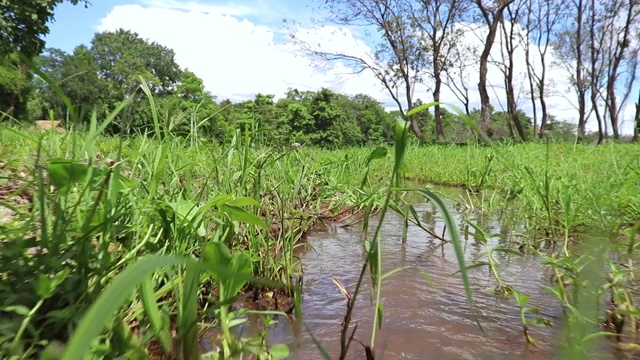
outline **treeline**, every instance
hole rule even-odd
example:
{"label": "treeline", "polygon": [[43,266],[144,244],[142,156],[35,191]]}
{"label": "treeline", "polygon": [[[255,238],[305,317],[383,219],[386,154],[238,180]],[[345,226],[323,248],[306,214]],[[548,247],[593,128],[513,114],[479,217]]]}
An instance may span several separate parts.
{"label": "treeline", "polygon": [[[154,115],[163,128],[175,134],[198,134],[223,142],[229,141],[238,130],[251,130],[257,141],[266,144],[285,144],[294,142],[325,147],[333,147],[389,143],[393,141],[393,123],[403,117],[399,111],[387,111],[381,103],[364,93],[350,96],[323,89],[316,91],[300,91],[292,88],[277,101],[274,94],[257,94],[254,99],[235,103],[227,99],[219,101],[205,90],[203,81],[195,74],[175,63],[173,50],[142,38],[129,30],[97,33],[89,46],[78,45],[71,54],[58,49],[47,48],[32,61],[40,73],[33,75],[17,55],[6,58],[0,70],[9,75],[0,85],[4,95],[1,101],[8,119],[12,118],[26,122],[46,119],[61,120],[68,126],[82,126],[87,124],[94,113],[100,120],[115,111],[126,99],[127,104],[108,128],[108,133],[129,135],[153,132]],[[474,134],[463,120],[453,113],[441,108],[442,125],[448,136],[447,141],[460,143],[475,140]],[[509,126],[508,113],[491,111],[490,121],[494,130],[493,137],[497,139],[513,137],[513,128]],[[425,111],[414,117],[426,141],[438,141],[433,112]],[[555,130],[556,138],[570,140],[574,130],[570,124],[552,121],[547,128]],[[519,110],[527,132],[532,133],[531,119]],[[475,122],[479,116],[479,110],[472,110],[469,117]],[[75,118],[71,114],[61,92],[75,111]]]}
{"label": "treeline", "polygon": [[[45,49],[41,36],[48,31],[46,22],[52,19],[55,6],[64,1],[6,0],[0,7],[8,16],[0,19],[0,49],[0,116],[30,119],[46,117],[50,110],[57,117],[64,118],[65,107],[42,80],[29,72],[26,62],[34,60],[84,114],[95,109],[101,115],[113,109],[124,98],[132,102],[122,113],[113,131],[129,133],[147,127],[151,111],[140,85],[140,77],[149,84],[149,91],[157,101],[166,126],[177,129],[186,123],[201,124],[207,132],[221,138],[239,126],[257,126],[265,131],[277,131],[265,138],[280,139],[289,131],[317,144],[325,144],[333,135],[342,134],[332,145],[385,141],[388,120],[400,117],[420,103],[413,90],[417,84],[428,84],[432,97],[426,101],[453,101],[441,98],[445,87],[461,102],[468,117],[493,138],[510,137],[517,141],[542,138],[561,130],[562,136],[571,132],[580,140],[589,138],[588,124],[597,125],[597,141],[601,142],[611,134],[620,139],[622,121],[634,121],[634,141],[640,136],[640,90],[635,86],[640,56],[640,2],[610,0],[569,2],[558,0],[328,0],[318,5],[327,16],[325,23],[376,30],[379,36],[371,58],[359,58],[349,54],[326,52],[293,36],[293,40],[307,55],[326,61],[338,60],[357,69],[370,71],[385,85],[397,106],[397,113],[386,113],[374,122],[354,109],[375,107],[365,95],[345,96],[325,91],[295,95],[295,88],[283,99],[269,106],[274,97],[259,95],[251,102],[229,105],[228,101],[219,102],[206,93],[199,78],[173,61],[173,51],[155,43],[150,43],[127,31],[97,34],[89,46],[78,46],[71,55],[55,49]],[[431,113],[411,117],[411,130],[420,140],[458,142],[469,139],[469,129],[442,107],[436,105]],[[548,108],[551,96],[566,96],[566,105],[575,107],[573,119],[577,127],[556,120]],[[502,74],[502,84],[488,84],[489,65]],[[480,109],[471,109],[470,91],[477,90],[480,95]],[[623,111],[637,98],[635,117],[625,119]],[[498,97],[506,106],[503,112],[495,112],[491,105]],[[477,36],[477,41],[462,41],[469,33]],[[520,110],[527,102],[531,117]],[[292,100],[298,104],[292,107],[283,103]],[[563,78],[558,78],[558,69],[562,69]],[[75,3],[87,1],[66,0]]]}
{"label": "treeline", "polygon": [[[295,28],[292,34],[296,43],[307,55],[322,61],[340,61],[359,71],[368,70],[384,84],[402,112],[412,108],[416,100],[413,90],[417,84],[428,84],[434,101],[440,101],[445,88],[453,93],[470,114],[470,91],[478,90],[481,103],[478,124],[484,131],[491,133],[491,100],[499,99],[506,104],[507,119],[518,140],[529,139],[524,121],[518,111],[518,104],[530,103],[535,137],[545,137],[552,118],[549,109],[550,97],[564,97],[567,109],[573,107],[577,139],[588,138],[587,124],[597,127],[597,136],[600,143],[611,134],[617,139],[621,137],[622,121],[634,121],[634,141],[640,136],[640,90],[635,86],[640,58],[640,2],[633,0],[586,0],[574,1],[552,0],[327,0],[317,5],[326,17],[317,21],[323,26],[332,25],[342,28],[368,29],[379,36],[367,36],[367,40],[375,42],[372,56],[330,51],[313,42],[296,37]],[[443,139],[449,136],[443,125],[444,117],[436,106],[434,119],[438,138]],[[634,118],[625,118],[624,109],[628,103],[636,103]],[[498,69],[498,83],[488,83],[489,68]],[[423,137],[420,128],[414,120],[411,128],[417,137]]]}

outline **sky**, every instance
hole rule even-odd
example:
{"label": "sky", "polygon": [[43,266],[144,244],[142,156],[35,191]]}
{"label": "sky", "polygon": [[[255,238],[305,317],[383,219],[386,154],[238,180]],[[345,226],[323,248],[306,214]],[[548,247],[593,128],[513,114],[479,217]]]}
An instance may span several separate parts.
{"label": "sky", "polygon": [[[203,79],[206,89],[221,100],[226,99],[237,101],[252,99],[258,93],[273,94],[278,98],[283,96],[290,87],[305,90],[318,90],[323,87],[342,93],[353,95],[360,93],[368,94],[381,102],[390,110],[396,107],[390,95],[370,72],[355,74],[343,64],[335,63],[329,68],[319,68],[316,63],[300,55],[295,45],[288,41],[290,32],[303,39],[326,50],[343,52],[359,56],[371,56],[373,43],[357,35],[354,29],[339,30],[328,26],[318,28],[311,25],[310,18],[322,16],[314,10],[315,0],[238,0],[234,1],[202,0],[185,1],[173,0],[89,0],[94,3],[86,7],[82,5],[73,6],[65,2],[55,9],[55,21],[50,24],[50,32],[45,38],[48,47],[55,47],[70,52],[79,44],[89,44],[96,32],[111,31],[122,28],[137,32],[140,36],[173,49],[176,54],[176,62],[182,67],[190,70]],[[548,78],[554,80],[553,90],[556,95],[548,98],[549,111],[562,120],[575,122],[575,98],[567,92],[566,72],[559,68],[550,69]],[[524,51],[516,55],[516,90],[519,107],[529,114],[533,111],[525,91],[528,87],[525,76]],[[490,66],[488,80],[493,87],[489,90],[495,110],[503,110],[506,106],[503,87],[503,75],[496,66]],[[477,69],[471,68],[468,75],[471,107],[479,107],[479,97],[477,89]],[[632,134],[634,105],[631,100],[622,114],[621,125],[623,133]],[[480,31],[466,31],[459,41],[472,45],[481,44],[484,34]],[[428,102],[432,100],[428,79],[425,85],[416,87],[416,97]],[[460,106],[453,93],[445,88],[441,97],[445,102]],[[499,46],[494,46],[492,56],[497,59],[501,58]],[[588,130],[597,130],[597,125],[592,119],[588,125]],[[300,24],[294,28],[290,27],[292,20]]]}

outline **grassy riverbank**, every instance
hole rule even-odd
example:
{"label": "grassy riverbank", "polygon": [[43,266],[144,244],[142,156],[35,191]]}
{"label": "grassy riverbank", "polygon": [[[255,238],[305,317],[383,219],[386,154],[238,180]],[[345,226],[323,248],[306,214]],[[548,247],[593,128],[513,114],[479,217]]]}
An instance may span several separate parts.
{"label": "grassy riverbank", "polygon": [[[250,134],[238,134],[233,143],[222,146],[199,139],[137,137],[126,139],[101,137],[95,130],[87,133],[40,133],[19,129],[0,129],[0,258],[2,329],[0,333],[0,353],[25,358],[39,352],[52,341],[66,342],[90,305],[95,303],[107,287],[118,289],[104,306],[113,305],[115,320],[106,322],[108,329],[92,346],[94,356],[144,358],[151,347],[159,353],[197,354],[197,332],[209,326],[221,328],[220,347],[226,355],[247,351],[275,357],[286,354],[286,348],[264,344],[260,338],[238,340],[230,335],[230,329],[242,322],[248,308],[232,311],[228,305],[242,301],[258,304],[259,309],[299,316],[301,281],[296,255],[306,232],[314,224],[351,211],[382,204],[393,166],[394,149],[380,161],[367,162],[371,147],[330,151],[303,147],[298,149],[254,147]],[[636,145],[575,146],[564,144],[527,144],[495,147],[407,146],[402,169],[406,179],[449,185],[462,185],[470,189],[460,201],[469,208],[492,214],[506,212],[533,237],[564,244],[566,258],[573,259],[568,246],[593,230],[615,239],[640,221],[640,147]],[[142,287],[126,285],[146,273]],[[155,270],[159,266],[184,265],[173,270]],[[134,261],[144,255],[153,255],[142,262]],[[561,298],[570,305],[570,297]]]}

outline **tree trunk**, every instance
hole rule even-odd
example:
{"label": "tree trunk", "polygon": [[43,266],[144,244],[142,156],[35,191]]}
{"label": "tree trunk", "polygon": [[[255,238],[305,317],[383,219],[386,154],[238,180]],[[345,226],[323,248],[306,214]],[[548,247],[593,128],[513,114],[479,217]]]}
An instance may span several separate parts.
{"label": "tree trunk", "polygon": [[634,14],[636,1],[629,1],[622,40],[618,41],[617,46],[614,51],[614,57],[612,66],[608,76],[607,89],[609,100],[609,115],[612,127],[613,134],[615,139],[619,139],[619,121],[618,106],[616,97],[615,84],[617,80],[619,67],[625,55],[625,51],[629,45],[629,36]]}
{"label": "tree trunk", "polygon": [[485,40],[484,47],[480,59],[480,65],[478,89],[480,94],[481,105],[480,120],[480,126],[481,130],[491,137],[491,132],[489,128],[490,108],[490,99],[487,87],[488,59],[493,45],[494,44],[498,26],[503,17],[504,10],[515,0],[500,1],[498,9],[493,12],[489,12],[482,3],[482,0],[476,0],[476,3],[481,11],[489,30]]}
{"label": "tree trunk", "polygon": [[[437,137],[438,141],[444,141],[445,139],[442,120],[442,114],[440,105],[435,105],[434,109],[435,127]],[[441,79],[438,77],[436,77],[434,90],[433,94],[435,103],[440,101],[440,97]]]}
{"label": "tree trunk", "polygon": [[576,86],[578,98],[578,139],[581,140],[585,137],[586,131],[586,99],[585,86],[582,72],[583,68],[582,47],[583,40],[582,36],[583,16],[584,8],[582,0],[578,0],[577,17],[576,44]]}
{"label": "tree trunk", "polygon": [[615,91],[614,84],[616,83],[610,79],[609,80],[607,85],[607,89],[609,101],[609,105],[608,107],[610,120],[614,139],[619,139],[619,130],[618,123],[619,125],[618,116],[618,110]]}
{"label": "tree trunk", "polygon": [[480,129],[487,134],[489,127],[488,123],[490,115],[490,99],[487,88],[488,59],[493,41],[495,38],[495,27],[493,27],[493,31],[490,30],[490,32],[485,43],[485,47],[481,55],[480,62],[480,67],[478,88],[481,102],[480,123]]}
{"label": "tree trunk", "polygon": [[[537,109],[535,95],[535,89],[533,79],[532,65],[530,61],[530,43],[528,40],[525,45],[525,52],[527,71],[527,76],[529,84],[530,94],[530,98],[532,106],[533,118],[533,123],[534,129],[533,136],[534,140],[537,137],[538,121]],[[539,127],[542,128],[542,125]]]}
{"label": "tree trunk", "polygon": [[598,92],[594,91],[596,86],[592,85],[591,93],[591,97],[592,107],[593,107],[598,125],[598,139],[597,144],[601,144],[602,143],[604,139],[604,135],[605,131],[603,131],[603,120],[599,109],[597,105],[597,93]]}
{"label": "tree trunk", "polygon": [[514,59],[513,55],[515,50],[514,41],[514,23],[517,23],[518,14],[518,10],[515,11],[515,17],[508,8],[508,12],[510,17],[510,28],[508,33],[506,28],[504,19],[503,17],[500,21],[501,26],[504,33],[505,45],[507,51],[508,59],[507,69],[505,81],[505,86],[509,116],[511,122],[515,127],[519,137],[522,142],[526,142],[526,136],[517,112],[517,106],[515,98],[515,92],[513,87]]}
{"label": "tree trunk", "polygon": [[638,93],[638,97],[637,101],[635,105],[635,115],[634,124],[635,124],[634,128],[633,141],[636,142],[639,140],[640,134],[640,90]]}
{"label": "tree trunk", "polygon": [[[409,117],[410,125],[410,129],[416,136],[421,143],[425,141],[424,136],[421,131],[418,124],[415,116],[411,116]],[[411,87],[409,83],[407,83],[406,86],[406,90],[407,92],[406,97],[407,105],[407,109],[410,110],[413,108],[413,103],[411,93],[410,91]]]}

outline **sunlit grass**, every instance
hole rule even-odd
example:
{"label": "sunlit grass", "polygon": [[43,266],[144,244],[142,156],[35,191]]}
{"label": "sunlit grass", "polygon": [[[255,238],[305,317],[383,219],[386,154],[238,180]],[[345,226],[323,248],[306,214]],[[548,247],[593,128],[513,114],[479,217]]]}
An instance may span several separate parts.
{"label": "sunlit grass", "polygon": [[[22,358],[36,355],[46,348],[53,353],[67,342],[67,358],[77,358],[88,351],[98,357],[143,356],[155,340],[165,354],[177,354],[190,359],[200,356],[196,338],[204,320],[223,329],[215,355],[223,358],[244,353],[285,356],[287,347],[272,347],[261,339],[235,339],[229,330],[245,321],[245,310],[230,312],[227,305],[242,298],[241,289],[278,289],[295,298],[294,316],[300,320],[301,285],[296,247],[303,246],[302,237],[318,218],[345,207],[363,210],[365,225],[375,208],[380,226],[386,209],[403,212],[409,224],[414,210],[402,201],[402,193],[417,192],[436,205],[449,221],[447,239],[455,244],[461,270],[474,264],[464,264],[455,225],[436,194],[420,186],[409,187],[404,181],[462,186],[467,194],[458,200],[477,211],[502,215],[504,221],[523,227],[527,242],[517,248],[487,247],[487,263],[504,295],[512,296],[521,312],[525,337],[530,320],[527,295],[501,282],[498,263],[492,260],[493,253],[529,251],[553,270],[555,278],[548,288],[564,306],[567,326],[568,356],[580,357],[584,340],[601,335],[596,325],[604,313],[593,309],[599,298],[610,293],[615,300],[613,319],[624,317],[635,323],[637,312],[629,286],[635,285],[634,266],[638,245],[635,226],[640,222],[640,146],[622,144],[598,146],[535,143],[509,146],[420,146],[407,141],[400,125],[394,147],[373,149],[364,147],[329,151],[306,147],[294,149],[254,145],[249,134],[238,132],[232,143],[223,145],[197,138],[135,136],[130,138],[100,137],[96,122],[89,132],[46,133],[14,128],[0,128],[0,185],[12,190],[0,201],[0,207],[11,210],[9,220],[0,224],[0,258],[2,326],[0,333],[0,352]],[[366,269],[376,291],[373,308],[374,326],[385,326],[380,283],[388,274],[381,274],[380,238],[376,232],[366,235],[363,247],[367,254],[358,285],[365,280]],[[341,341],[346,355],[352,308],[348,307]],[[608,283],[593,270],[604,264],[611,271]],[[601,255],[618,252],[620,266]],[[360,288],[344,289],[355,299]],[[553,244],[550,252],[541,251],[540,244]],[[376,328],[368,346],[375,348]],[[474,232],[483,241],[482,228]]]}

